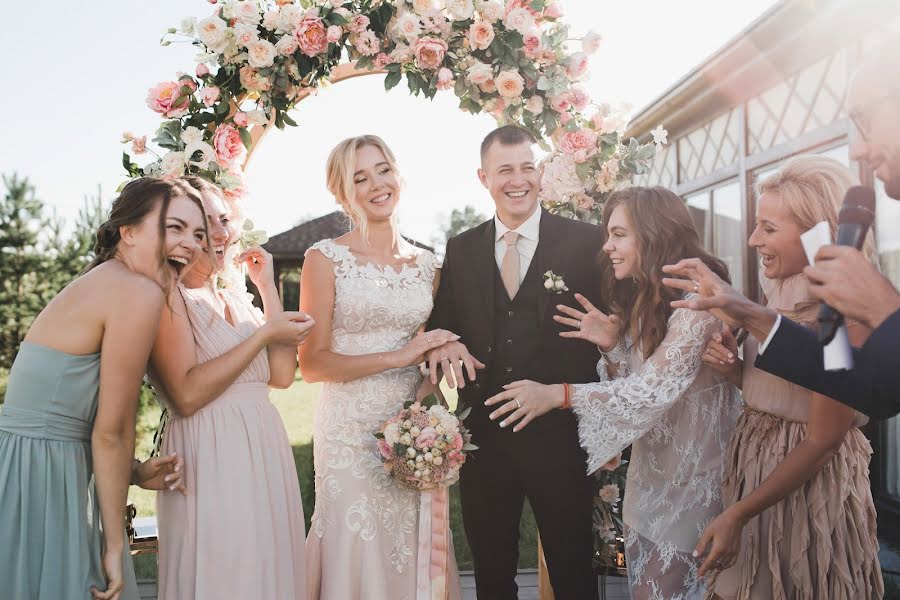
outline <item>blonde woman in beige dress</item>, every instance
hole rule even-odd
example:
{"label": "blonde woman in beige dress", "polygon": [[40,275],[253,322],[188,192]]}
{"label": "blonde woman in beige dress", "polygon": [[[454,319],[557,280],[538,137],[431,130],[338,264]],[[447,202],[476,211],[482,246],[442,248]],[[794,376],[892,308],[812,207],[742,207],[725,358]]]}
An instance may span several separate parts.
{"label": "blonde woman in beige dress", "polygon": [[[698,555],[709,549],[700,572],[712,575],[706,598],[737,599],[777,599],[814,598],[834,600],[880,598],[884,592],[877,552],[876,514],[870,490],[869,466],[872,448],[859,428],[867,422],[867,417],[842,404],[755,368],[753,363],[760,350],[752,337],[744,345],[744,361],[738,360],[736,342],[727,329],[709,344],[703,360],[742,386],[745,407],[730,444],[723,487],[726,510],[706,528],[697,546]],[[807,262],[799,236],[819,221],[828,221],[834,237],[841,199],[855,180],[848,169],[836,161],[819,156],[801,156],[788,161],[780,171],[760,184],[756,227],[748,242],[761,256],[763,286],[769,307],[798,322],[814,328],[818,306],[809,293],[809,284],[802,271]],[[869,333],[858,323],[847,324],[851,342],[858,346]],[[874,243],[870,237],[864,248],[874,261]]]}
{"label": "blonde woman in beige dress", "polygon": [[271,256],[260,247],[248,249],[237,258],[247,266],[249,276],[262,296],[264,313],[252,305],[250,295],[235,281],[222,287],[217,284],[238,234],[230,209],[218,189],[194,177],[188,180],[200,190],[207,213],[211,250],[183,275],[164,312],[150,360],[150,377],[170,416],[161,446],[164,454],[175,452],[184,457],[187,495],[162,491],[157,497],[159,536],[159,600],[211,600],[247,598],[303,600],[306,594],[305,569],[305,526],[299,484],[291,446],[279,413],[269,398],[269,387],[286,388],[295,381],[297,348],[315,323],[304,314],[283,311],[273,277]]}

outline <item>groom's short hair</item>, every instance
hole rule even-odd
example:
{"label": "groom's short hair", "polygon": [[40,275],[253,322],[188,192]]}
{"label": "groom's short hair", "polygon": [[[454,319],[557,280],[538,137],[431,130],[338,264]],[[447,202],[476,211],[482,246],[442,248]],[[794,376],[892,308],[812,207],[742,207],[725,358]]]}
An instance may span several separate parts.
{"label": "groom's short hair", "polygon": [[524,143],[535,144],[537,141],[534,135],[524,128],[514,125],[504,125],[494,130],[487,135],[482,142],[480,150],[480,155],[483,162],[488,151],[494,143],[510,146]]}

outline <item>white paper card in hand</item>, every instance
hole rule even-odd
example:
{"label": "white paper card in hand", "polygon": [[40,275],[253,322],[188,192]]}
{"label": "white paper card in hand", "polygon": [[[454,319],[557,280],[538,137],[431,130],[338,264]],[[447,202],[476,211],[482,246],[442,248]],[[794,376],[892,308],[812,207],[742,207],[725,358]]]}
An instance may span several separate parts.
{"label": "white paper card in hand", "polygon": [[[845,325],[842,324],[838,329],[833,339],[823,348],[823,358],[824,366],[827,371],[846,370],[853,368],[852,350],[849,341]],[[815,255],[822,246],[832,244],[828,223],[823,221],[818,223],[808,231],[801,235],[801,241],[810,264],[814,264]]]}

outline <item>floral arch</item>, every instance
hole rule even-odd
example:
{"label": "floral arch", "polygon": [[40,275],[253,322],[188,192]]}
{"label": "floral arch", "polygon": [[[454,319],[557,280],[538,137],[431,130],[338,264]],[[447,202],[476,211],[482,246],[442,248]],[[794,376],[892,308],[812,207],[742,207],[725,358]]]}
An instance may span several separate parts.
{"label": "floral arch", "polygon": [[551,153],[545,160],[543,204],[552,211],[597,223],[604,198],[617,185],[644,171],[653,155],[654,146],[622,141],[625,119],[603,104],[594,103],[578,84],[588,77],[588,56],[599,48],[600,36],[590,31],[580,37],[581,49],[571,53],[566,46],[570,39],[560,0],[210,0],[214,13],[198,21],[192,17],[166,32],[161,45],[184,40],[198,47],[194,74],[179,74],[175,79],[158,83],[148,91],[147,105],[164,119],[152,140],[159,151],[149,148],[146,137],[124,134],[131,151],[122,154],[128,177],[196,174],[219,185],[230,199],[239,200],[246,192],[241,175],[254,149],[270,129],[297,125],[290,114],[297,104],[322,86],[362,75],[383,74],[386,90],[406,79],[411,94],[432,98],[439,92],[453,92],[459,99],[459,109],[475,114],[486,110],[500,123],[516,123],[530,130]]}

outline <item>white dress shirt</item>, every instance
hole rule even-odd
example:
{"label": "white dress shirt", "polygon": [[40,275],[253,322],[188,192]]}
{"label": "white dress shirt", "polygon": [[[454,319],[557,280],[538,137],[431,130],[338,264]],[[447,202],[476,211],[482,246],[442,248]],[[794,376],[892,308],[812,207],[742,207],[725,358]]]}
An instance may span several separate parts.
{"label": "white dress shirt", "polygon": [[781,323],[782,315],[778,314],[774,325],[767,336],[765,340],[762,341],[758,348],[758,355],[762,355],[766,349],[776,333]]}
{"label": "white dress shirt", "polygon": [[[538,245],[541,214],[541,209],[538,205],[533,214],[514,231],[519,234],[516,246],[520,256],[520,271],[519,284],[523,281],[527,272]],[[502,263],[508,246],[502,236],[511,229],[502,223],[499,217],[495,215],[495,256],[498,269],[502,267]]]}

